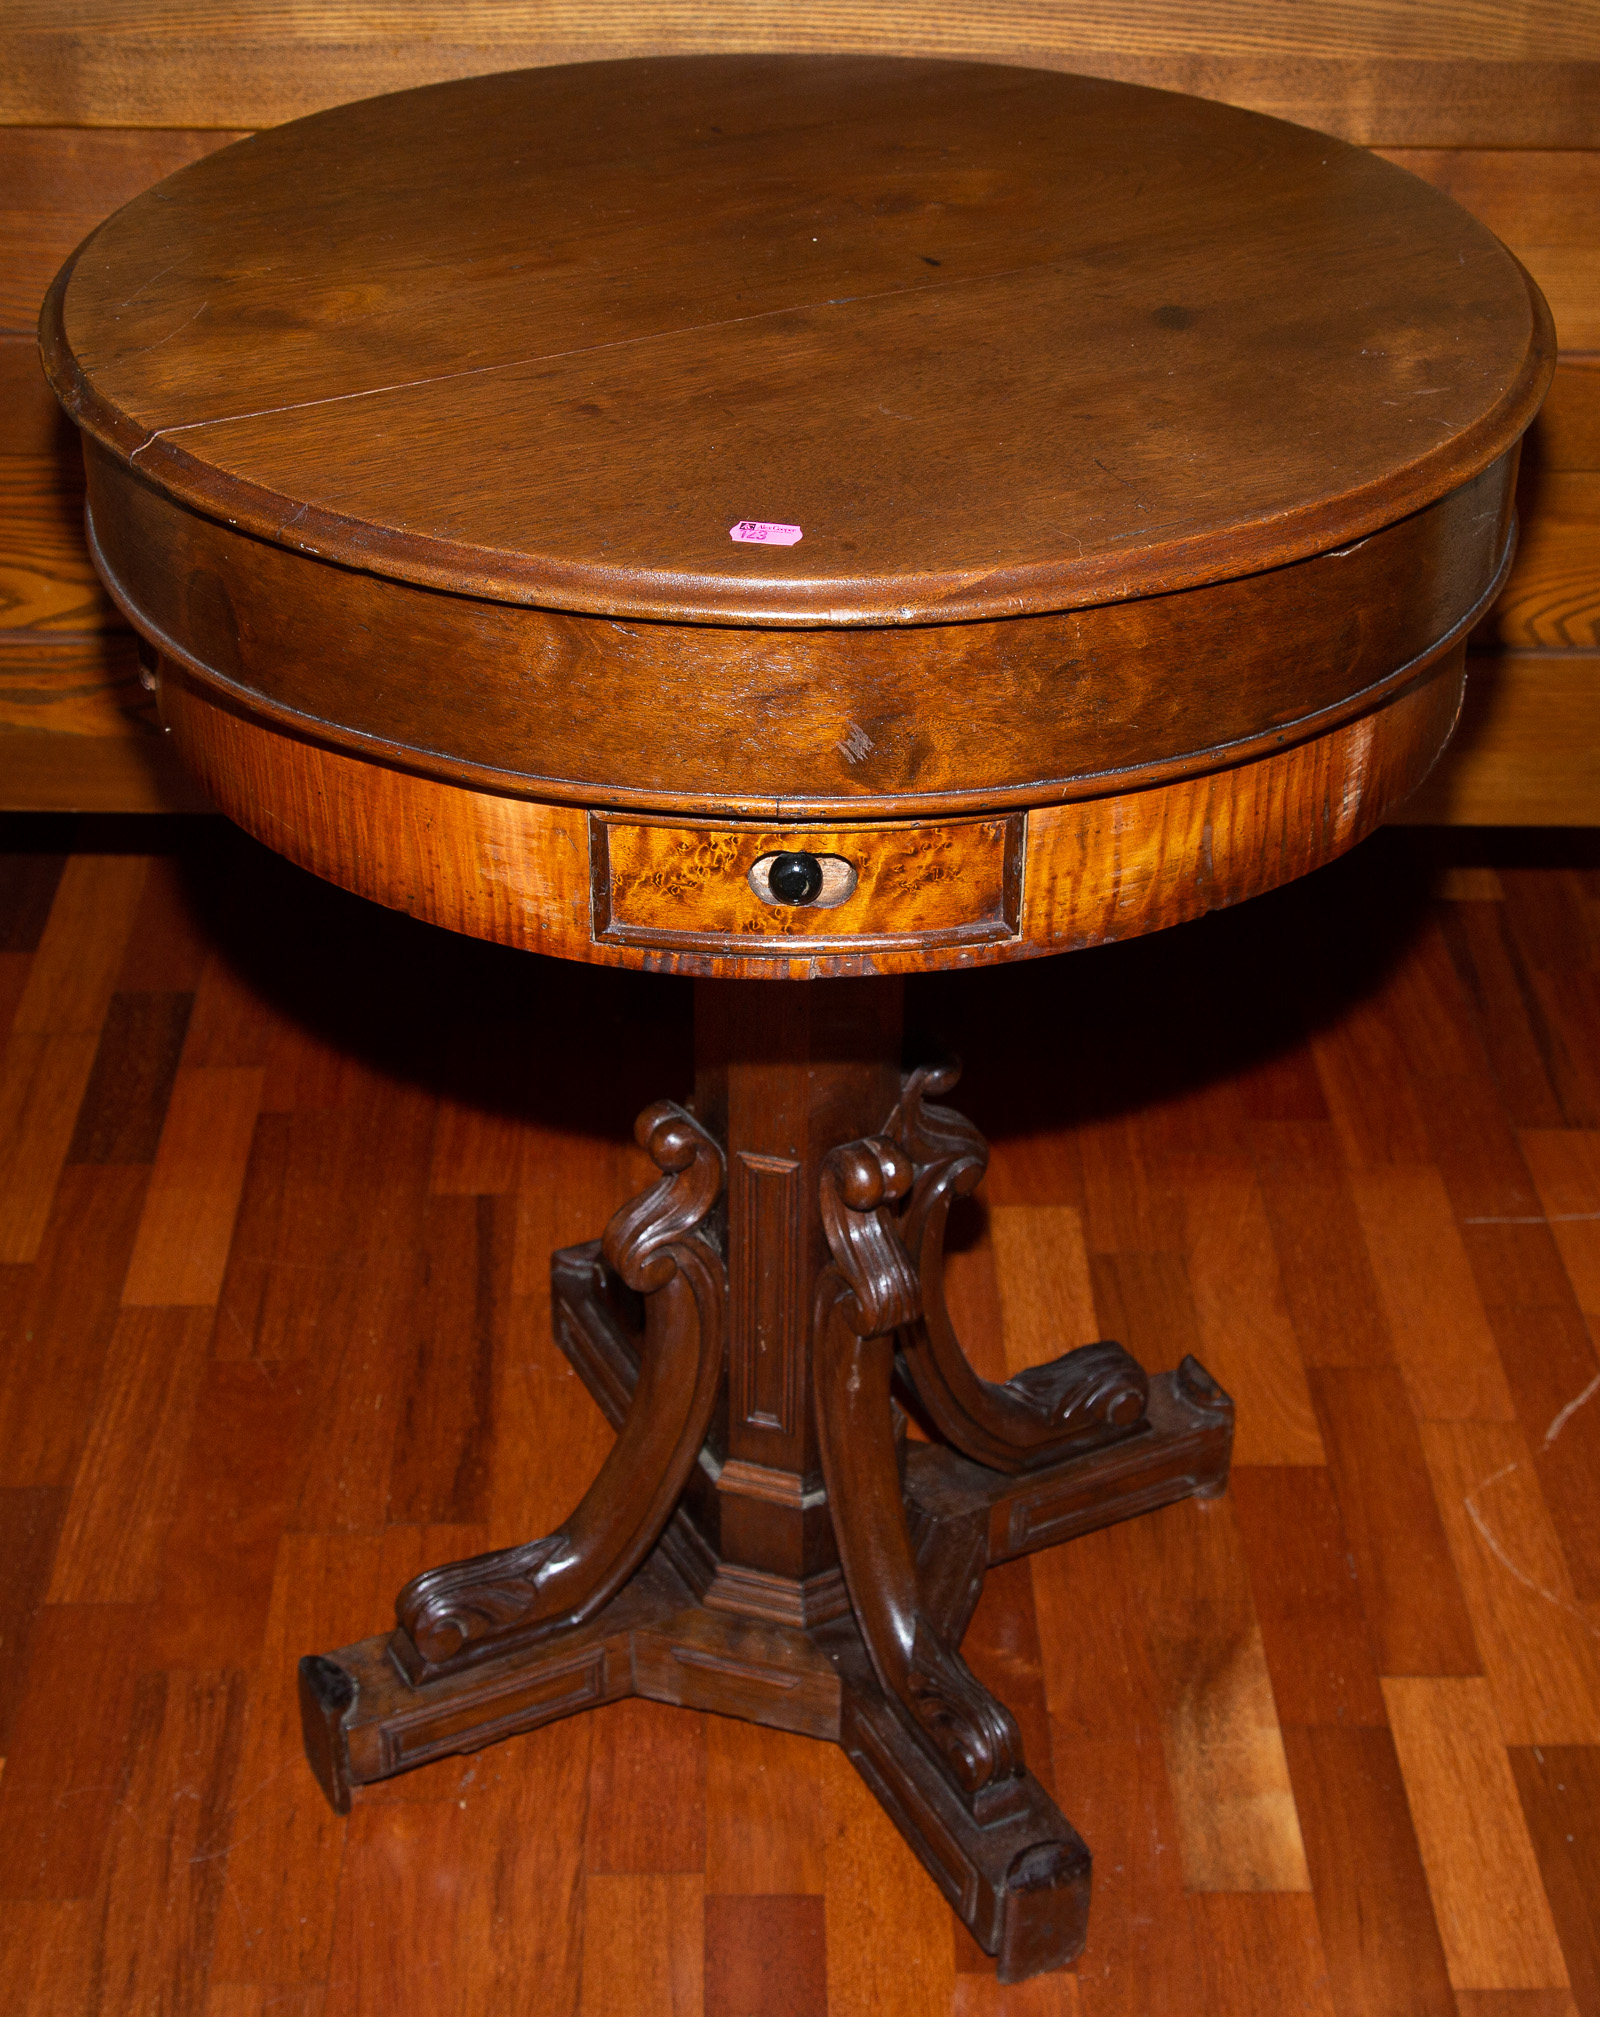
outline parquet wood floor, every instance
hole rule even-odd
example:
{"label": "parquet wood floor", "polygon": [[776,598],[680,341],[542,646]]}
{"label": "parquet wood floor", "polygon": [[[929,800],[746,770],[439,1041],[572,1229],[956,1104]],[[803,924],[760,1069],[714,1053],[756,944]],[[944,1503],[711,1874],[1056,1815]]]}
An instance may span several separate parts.
{"label": "parquet wood floor", "polygon": [[347,1822],[328,1812],[298,1754],[293,1657],[377,1630],[400,1581],[425,1564],[545,1531],[593,1473],[608,1432],[547,1336],[547,1250],[591,1235],[647,1174],[628,1138],[635,1109],[688,1080],[687,985],[512,956],[393,917],[317,884],[214,821],[0,827],[0,1734],[0,1984],[12,2017],[499,2017],[824,2017],[1115,2017],[1222,2011],[1233,2017],[1600,2017],[1600,969],[1600,854],[1589,839],[1394,833],[1282,894],[1148,941],[1034,967],[913,982],[909,1013],[968,1055],[960,1102],[994,1141],[993,1170],[953,1262],[959,1319],[991,1375],[1109,1332],[1158,1369],[1194,1348],[1239,1402],[1234,1487],[995,1572],[967,1645],[974,1664],[1018,1711],[1030,1758],[1096,1851],[1096,1906],[1079,1970],[1003,1992],[838,1751],[753,1727],[630,1702],[361,1793]]}

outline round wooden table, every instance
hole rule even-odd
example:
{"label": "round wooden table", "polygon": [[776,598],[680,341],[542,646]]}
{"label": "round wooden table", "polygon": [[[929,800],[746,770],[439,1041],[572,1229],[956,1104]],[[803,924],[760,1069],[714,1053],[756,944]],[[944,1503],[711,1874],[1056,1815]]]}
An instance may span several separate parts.
{"label": "round wooden table", "polygon": [[900,974],[1063,952],[1160,927],[1284,883],[1359,841],[1427,773],[1457,717],[1466,637],[1509,565],[1517,449],[1552,370],[1549,314],[1515,259],[1450,201],[1396,168],[1324,136],[1214,104],[1062,74],[917,61],[742,58],[651,60],[492,76],[347,106],[241,142],[168,179],[94,233],[56,282],[43,317],[46,369],[86,440],[90,536],[106,586],[144,639],[166,729],[220,807],[265,843],[345,887],[451,928],[557,956],[699,976],[695,1088],[638,1122],[662,1179],[553,1265],[558,1337],[619,1434],[596,1482],[557,1534],[422,1575],[399,1594],[395,1630],[302,1663],[307,1749],[328,1796],[634,1692],[840,1742],[1006,1980],[1069,1961],[1084,1939],[1089,1854],[1025,1765],[1016,1724],[958,1653],[987,1565],[1226,1482],[1232,1405],[1195,1361],[1154,1379],[1109,1341],[991,1384],[964,1357],[941,1290],[946,1215],[983,1175],[983,1138],[944,1104],[954,1063],[900,1058]]}

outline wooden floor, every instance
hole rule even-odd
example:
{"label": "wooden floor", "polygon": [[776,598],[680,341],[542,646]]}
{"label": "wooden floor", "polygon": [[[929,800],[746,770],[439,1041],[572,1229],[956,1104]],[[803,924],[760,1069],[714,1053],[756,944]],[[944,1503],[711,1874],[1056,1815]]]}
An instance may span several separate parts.
{"label": "wooden floor", "polygon": [[1096,1852],[1091,1940],[1078,1970],[1003,1992],[838,1751],[751,1727],[630,1702],[359,1794],[346,1822],[327,1811],[298,1755],[293,1659],[382,1628],[396,1586],[425,1564],[526,1538],[558,1522],[604,1452],[606,1429],[547,1337],[546,1252],[590,1235],[647,1174],[628,1139],[635,1109],[688,1083],[691,999],[685,983],[560,967],[448,937],[319,886],[214,821],[0,826],[0,1503],[0,2000],[11,2017],[486,2017],[563,2012],[766,2017],[1307,2012],[1345,2017],[1600,2017],[1600,1384],[1589,1324],[1600,1312],[1600,854],[1593,840],[1507,837],[1392,833],[1293,890],[1129,948],[913,985],[909,1013],[969,1057],[961,1103],[994,1140],[993,1170],[953,1268],[972,1354],[993,1374],[1109,1333],[1159,1369],[1193,1349],[1238,1399],[1233,1488],[996,1572],[967,1647],[1018,1713],[1031,1761]]}

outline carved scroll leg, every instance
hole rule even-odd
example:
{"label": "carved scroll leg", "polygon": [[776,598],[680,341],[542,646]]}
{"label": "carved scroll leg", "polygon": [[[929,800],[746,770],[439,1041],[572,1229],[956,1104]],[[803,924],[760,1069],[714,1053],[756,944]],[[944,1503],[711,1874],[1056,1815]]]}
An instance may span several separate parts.
{"label": "carved scroll leg", "polygon": [[[301,1694],[308,1755],[331,1802],[343,1810],[351,1786],[632,1691],[625,1640],[608,1648],[607,1635],[624,1587],[635,1577],[671,1516],[710,1424],[722,1371],[725,1282],[722,1259],[696,1229],[721,1192],[722,1150],[689,1114],[664,1102],[642,1115],[636,1135],[667,1175],[616,1215],[604,1236],[606,1261],[646,1301],[645,1334],[637,1383],[616,1444],[570,1520],[551,1537],[428,1571],[405,1587],[397,1601],[397,1631],[302,1663]],[[683,1602],[681,1589],[642,1593],[646,1612]]]}
{"label": "carved scroll leg", "polygon": [[1083,1844],[1023,1764],[1020,1737],[1011,1716],[939,1637],[923,1611],[901,1493],[891,1404],[894,1334],[916,1312],[916,1280],[886,1205],[910,1183],[910,1164],[896,1144],[880,1138],[835,1150],[823,1168],[823,1214],[835,1262],[818,1281],[814,1339],[817,1421],[821,1459],[855,1623],[822,1634],[848,1687],[843,1739],[854,1762],[980,1943],[998,1956],[1004,1980],[1067,1964],[1081,1948],[1087,1911],[1090,1860]]}
{"label": "carved scroll leg", "polygon": [[722,1150],[688,1113],[663,1101],[641,1115],[636,1136],[667,1176],[615,1215],[603,1241],[607,1261],[629,1286],[646,1294],[646,1334],[638,1381],[618,1438],[590,1489],[563,1528],[539,1541],[432,1570],[416,1578],[400,1595],[393,1657],[412,1681],[425,1680],[595,1616],[636,1570],[670,1518],[709,1426],[721,1373],[724,1284],[721,1257],[694,1231],[721,1192]]}
{"label": "carved scroll leg", "polygon": [[977,1375],[961,1346],[944,1298],[944,1243],[949,1212],[956,1199],[975,1190],[987,1165],[988,1144],[961,1113],[929,1102],[927,1093],[947,1091],[956,1083],[960,1068],[954,1061],[908,1073],[886,1130],[910,1159],[914,1174],[900,1229],[917,1272],[921,1309],[902,1336],[904,1369],[935,1428],[972,1461],[1012,1473],[1050,1464],[1072,1451],[1137,1431],[1143,1423],[1149,1383],[1141,1366],[1118,1344],[1108,1341],[1082,1346],[998,1385]]}

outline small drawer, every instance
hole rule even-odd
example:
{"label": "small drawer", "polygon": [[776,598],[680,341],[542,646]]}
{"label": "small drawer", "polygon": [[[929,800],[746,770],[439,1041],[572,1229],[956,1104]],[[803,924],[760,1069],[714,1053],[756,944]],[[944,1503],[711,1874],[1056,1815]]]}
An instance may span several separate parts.
{"label": "small drawer", "polygon": [[[732,823],[653,822],[592,813],[589,828],[594,940],[748,955],[768,939],[775,955],[847,948],[862,950],[991,943],[1016,937],[1020,918],[1025,815],[965,821],[783,829]],[[778,891],[798,891],[803,901],[784,901],[769,879],[776,862]]]}

